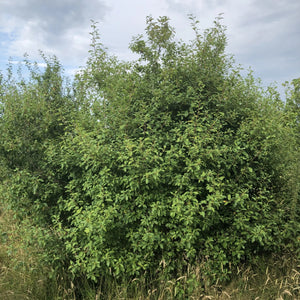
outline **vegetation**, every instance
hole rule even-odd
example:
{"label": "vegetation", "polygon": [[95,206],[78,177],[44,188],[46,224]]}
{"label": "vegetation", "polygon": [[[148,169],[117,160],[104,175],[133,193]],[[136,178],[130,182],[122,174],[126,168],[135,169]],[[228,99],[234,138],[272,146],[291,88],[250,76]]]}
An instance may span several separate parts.
{"label": "vegetation", "polygon": [[[148,16],[145,34],[134,38],[129,48],[141,57],[133,62],[123,62],[110,55],[100,41],[97,29],[93,24],[92,41],[89,59],[72,83],[67,83],[58,59],[43,57],[48,66],[42,71],[25,59],[30,78],[13,78],[11,67],[0,79],[1,106],[0,118],[1,218],[1,274],[0,295],[13,299],[200,299],[252,299],[257,296],[263,299],[295,299],[299,294],[299,236],[300,165],[299,146],[299,80],[294,80],[287,88],[287,100],[282,102],[275,88],[262,89],[252,74],[242,76],[232,57],[226,55],[226,34],[220,20],[216,19],[213,27],[201,33],[196,19],[190,18],[196,38],[188,44],[175,39],[175,32],[166,16],[155,20]],[[16,285],[8,285],[13,277]]]}

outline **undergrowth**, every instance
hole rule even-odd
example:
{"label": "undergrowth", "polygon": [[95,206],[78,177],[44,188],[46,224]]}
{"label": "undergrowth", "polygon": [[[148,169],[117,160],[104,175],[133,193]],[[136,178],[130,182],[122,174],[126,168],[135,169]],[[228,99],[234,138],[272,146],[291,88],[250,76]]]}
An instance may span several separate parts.
{"label": "undergrowth", "polygon": [[102,278],[97,286],[83,277],[74,282],[65,274],[53,274],[50,266],[43,265],[39,258],[43,249],[36,243],[32,234],[32,226],[29,219],[21,222],[15,218],[13,213],[3,205],[1,210],[0,221],[0,234],[1,238],[0,251],[0,299],[15,300],[15,299],[46,300],[75,300],[80,299],[89,300],[112,299],[218,299],[250,299],[276,299],[280,300],[291,299],[295,300],[300,298],[300,264],[295,254],[287,252],[280,256],[275,254],[257,258],[251,265],[245,263],[236,268],[232,268],[230,279],[226,282],[217,282],[211,285],[201,272],[201,264],[189,267],[185,273],[171,279],[153,277],[150,281],[142,277],[131,279],[125,278],[121,281]]}

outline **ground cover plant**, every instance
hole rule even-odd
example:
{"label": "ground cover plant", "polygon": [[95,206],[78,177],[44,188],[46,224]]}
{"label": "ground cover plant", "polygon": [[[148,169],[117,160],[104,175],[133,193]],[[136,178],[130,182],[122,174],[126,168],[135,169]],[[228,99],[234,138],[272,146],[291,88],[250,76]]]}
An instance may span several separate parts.
{"label": "ground cover plant", "polygon": [[[126,63],[110,55],[102,44],[95,23],[93,27],[90,55],[85,67],[78,73],[72,83],[66,82],[60,64],[56,58],[43,57],[48,67],[41,71],[26,59],[25,62],[30,72],[29,78],[13,78],[11,70],[0,78],[1,107],[0,118],[1,198],[7,208],[15,212],[17,220],[29,228],[34,241],[40,248],[37,258],[47,269],[51,278],[58,278],[62,273],[69,283],[70,296],[79,298],[96,297],[109,298],[108,289],[126,286],[127,298],[142,287],[147,291],[160,287],[161,297],[186,298],[196,294],[201,295],[220,283],[228,284],[239,267],[246,265],[255,266],[260,258],[283,255],[297,267],[299,254],[299,164],[299,82],[295,79],[289,87],[286,102],[282,101],[275,88],[263,89],[250,72],[244,77],[232,57],[226,54],[226,30],[218,17],[212,27],[202,32],[196,19],[191,16],[191,24],[196,38],[188,43],[177,40],[167,17],[153,18],[148,16],[145,34],[133,38],[130,48],[140,59]],[[293,296],[300,295],[295,285],[287,291]],[[298,284],[299,273],[295,268],[293,284]],[[161,282],[173,282],[175,277],[174,285],[161,287]],[[284,290],[275,296],[281,297]]]}

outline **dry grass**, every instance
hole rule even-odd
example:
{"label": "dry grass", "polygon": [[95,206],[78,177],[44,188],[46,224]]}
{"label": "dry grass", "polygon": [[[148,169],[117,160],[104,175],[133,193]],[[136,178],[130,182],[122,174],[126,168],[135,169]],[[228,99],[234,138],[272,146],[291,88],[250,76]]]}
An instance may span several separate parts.
{"label": "dry grass", "polygon": [[[151,300],[188,299],[195,300],[199,299],[214,300],[226,300],[230,299],[235,300],[296,300],[300,299],[300,281],[299,262],[295,257],[287,255],[280,257],[275,255],[261,259],[255,266],[242,266],[236,269],[230,282],[226,284],[217,283],[213,285],[205,285],[205,279],[201,273],[201,265],[190,269],[189,273],[172,280],[162,281],[152,289],[145,289],[146,283],[139,279],[135,279],[126,285],[120,286],[113,284],[108,289],[98,290],[98,294],[91,299],[122,299]],[[135,285],[135,289],[130,291],[127,286]]]}
{"label": "dry grass", "polygon": [[300,282],[299,261],[297,262],[294,257],[286,255],[282,257],[275,256],[263,259],[260,263],[260,265],[249,267],[245,266],[236,270],[236,273],[230,283],[226,286],[221,286],[219,295],[212,290],[211,295],[211,299],[237,299],[235,300],[244,299],[258,299],[262,300],[263,299],[267,300],[272,299],[280,300],[291,299],[295,300],[300,299]]}
{"label": "dry grass", "polygon": [[26,299],[35,300],[75,300],[75,289],[83,291],[81,299],[87,300],[118,299],[156,300],[191,299],[245,300],[289,300],[295,300],[300,299],[300,268],[299,261],[294,256],[286,254],[282,256],[273,255],[266,258],[262,258],[252,266],[244,265],[232,270],[232,280],[226,284],[217,283],[210,286],[201,272],[202,266],[191,267],[188,272],[172,280],[162,280],[148,287],[143,279],[135,279],[121,285],[114,282],[110,282],[97,288],[88,284],[86,280],[82,280],[80,286],[76,286],[61,275],[57,276],[56,280],[49,280],[46,267],[41,265],[38,261],[38,252],[41,251],[33,241],[30,246],[26,241],[26,226],[20,224],[14,220],[12,212],[1,209],[0,214],[0,299],[11,300]]}
{"label": "dry grass", "polygon": [[0,234],[1,238],[0,251],[0,299],[33,299],[35,290],[42,290],[44,287],[44,277],[39,278],[40,270],[34,256],[36,249],[32,248],[28,248],[24,242],[22,237],[24,233],[22,227],[13,219],[13,214],[6,210],[2,210],[0,217]]}
{"label": "dry grass", "polygon": [[1,209],[0,212],[0,299],[11,300],[20,299],[38,300],[49,299],[56,294],[51,291],[54,287],[54,281],[50,282],[47,275],[48,269],[39,262],[38,257],[39,252],[42,251],[34,241],[28,244],[28,229],[30,225],[29,221],[21,223],[14,219],[14,214],[10,211],[6,209]]}

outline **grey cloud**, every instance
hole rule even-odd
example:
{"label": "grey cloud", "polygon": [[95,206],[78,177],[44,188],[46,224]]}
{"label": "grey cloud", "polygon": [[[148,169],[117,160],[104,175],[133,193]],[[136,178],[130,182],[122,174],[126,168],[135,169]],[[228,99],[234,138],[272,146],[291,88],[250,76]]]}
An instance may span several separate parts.
{"label": "grey cloud", "polygon": [[172,0],[167,0],[166,3],[168,4],[169,8],[170,9],[176,12],[187,14],[185,13],[191,13],[192,8],[191,5],[186,2],[179,2]]}
{"label": "grey cloud", "polygon": [[71,0],[48,0],[44,1],[36,0],[27,0],[23,1],[12,0],[0,4],[1,14],[6,14],[22,22],[31,21],[35,21],[43,26],[51,32],[58,33],[64,32],[69,26],[77,27],[87,23],[90,18],[101,19],[103,18],[108,8],[103,2],[96,0],[89,0],[88,2],[84,0],[79,0],[75,1]]}
{"label": "grey cloud", "polygon": [[243,33],[245,38],[241,38],[243,45],[241,43],[241,57],[253,62],[258,70],[270,78],[277,72],[283,76],[287,76],[292,72],[296,73],[296,69],[300,69],[299,51],[295,50],[300,48],[300,2],[297,0],[284,1],[260,0],[254,0],[249,8],[242,16],[239,23],[239,32],[241,37]]}
{"label": "grey cloud", "polygon": [[[10,45],[14,48],[14,52],[20,51],[18,47],[26,42],[27,47],[38,45],[39,49],[57,51],[57,55],[64,55],[64,49],[73,47],[75,51],[82,46],[71,44],[76,42],[76,36],[84,32],[89,39],[88,33],[92,19],[98,21],[103,20],[109,9],[103,1],[99,0],[91,0],[87,1],[83,0],[26,0],[21,1],[17,0],[6,0],[0,2],[0,27],[5,28],[7,20],[15,33],[17,37],[14,45]],[[38,49],[21,49],[23,51],[38,50]]]}
{"label": "grey cloud", "polygon": [[210,9],[215,9],[213,8],[225,6],[228,1],[229,0],[207,0],[203,1],[203,2],[205,6],[206,7]]}
{"label": "grey cloud", "polygon": [[290,1],[282,0],[277,1],[269,0],[254,0],[248,7],[248,8],[242,15],[240,19],[239,26],[248,26],[249,24],[256,25],[262,24],[279,22],[287,20],[294,25],[300,24],[300,2],[297,0],[288,0]]}
{"label": "grey cloud", "polygon": [[263,78],[264,85],[276,81],[279,83],[299,77],[300,63],[299,49],[300,47],[300,0],[246,0],[242,1],[228,0],[221,1],[217,0],[167,0],[170,9],[180,14],[186,14],[187,11],[192,12],[199,20],[202,27],[203,25],[203,19],[216,17],[218,13],[224,12],[224,16],[223,24],[227,25],[228,46],[227,51],[235,56],[236,62],[240,64],[245,68],[252,67],[256,76]]}

